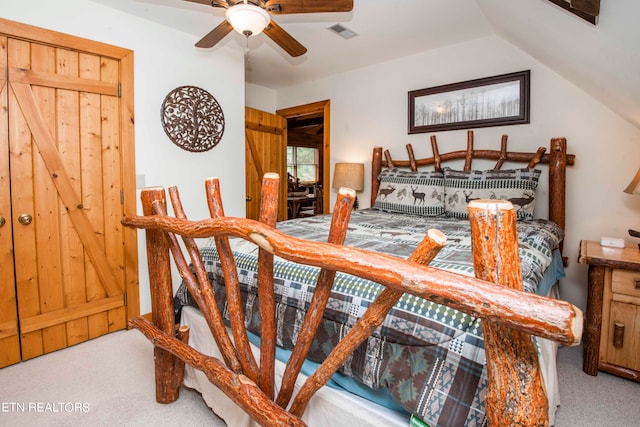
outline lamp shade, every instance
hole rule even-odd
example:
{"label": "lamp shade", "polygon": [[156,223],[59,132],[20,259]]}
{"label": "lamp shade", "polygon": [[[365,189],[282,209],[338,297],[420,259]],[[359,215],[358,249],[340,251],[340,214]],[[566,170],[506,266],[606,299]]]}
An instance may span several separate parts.
{"label": "lamp shade", "polygon": [[356,191],[362,191],[364,188],[364,164],[360,163],[336,163],[334,171],[332,187],[338,189],[343,187],[350,188]]}
{"label": "lamp shade", "polygon": [[630,194],[635,194],[640,195],[640,168],[630,183],[625,189],[624,192]]}
{"label": "lamp shade", "polygon": [[246,3],[239,3],[227,9],[226,14],[226,19],[236,31],[248,37],[254,35],[261,33],[270,21],[270,16],[265,10],[255,5]]}

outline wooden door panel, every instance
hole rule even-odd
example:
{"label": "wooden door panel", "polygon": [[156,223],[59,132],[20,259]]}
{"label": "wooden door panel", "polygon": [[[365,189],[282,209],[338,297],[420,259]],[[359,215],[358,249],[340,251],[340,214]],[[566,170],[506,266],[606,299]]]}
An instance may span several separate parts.
{"label": "wooden door panel", "polygon": [[19,83],[10,85],[33,135],[33,140],[47,167],[49,174],[53,177],[53,181],[61,201],[82,241],[86,252],[91,259],[103,285],[109,295],[121,294],[121,290],[102,248],[93,229],[84,212],[80,197],[75,193],[68,175],[63,166],[60,154],[57,149],[55,141],[45,125],[44,119],[38,107],[34,94],[29,85]]}
{"label": "wooden door panel", "polygon": [[0,37],[0,176],[0,322],[0,368],[20,361],[20,350],[14,270],[12,220],[10,192],[8,127],[8,94],[6,77],[6,37]]}
{"label": "wooden door panel", "polygon": [[[89,119],[81,113],[82,94],[72,90],[57,89],[57,100],[56,110],[65,116],[65,120],[55,128],[58,150],[61,154],[63,166],[67,172],[73,188],[76,194],[82,194],[81,186],[84,181],[80,170],[89,166],[82,166],[82,151],[86,150],[81,141],[81,124]],[[85,269],[84,255],[82,243],[75,232],[70,218],[63,204],[58,201],[58,209],[60,221],[63,287],[65,306],[74,306],[84,303],[87,299],[87,294],[84,283],[89,280],[97,280],[97,278],[90,277]],[[63,49],[56,49],[56,75],[75,77],[80,66],[78,53]],[[65,322],[67,345],[72,345],[85,341],[90,338],[88,323],[86,317]],[[83,206],[87,205],[83,196]]]}
{"label": "wooden door panel", "polygon": [[245,167],[246,173],[246,194],[248,198],[246,213],[247,218],[258,219],[260,204],[261,184],[264,173],[271,172],[279,173],[280,179],[280,186],[277,221],[287,220],[286,201],[287,188],[286,157],[286,121],[283,117],[247,107],[245,111],[246,133]]}
{"label": "wooden door panel", "polygon": [[246,217],[257,220],[259,216],[261,193],[261,177],[264,173],[262,163],[262,159],[259,153],[259,147],[250,132],[246,130],[245,139],[245,153],[246,187]]}
{"label": "wooden door panel", "polygon": [[[97,233],[96,237],[102,246],[104,244],[104,228],[103,212],[105,205],[103,199],[102,175],[107,176],[103,168],[103,162],[84,165],[77,171],[81,174],[83,210]],[[96,93],[83,91],[79,93],[82,121],[80,125],[80,136],[83,155],[98,159],[102,158],[103,149],[100,111],[101,95]],[[84,290],[88,301],[99,300],[107,296],[104,288],[100,283],[100,278],[89,257],[86,255],[78,260],[77,268],[85,271],[86,284]],[[80,54],[77,60],[81,63],[79,77],[91,80],[100,80],[100,58],[93,55]],[[108,313],[104,311],[88,316],[88,336],[92,338],[108,333]],[[118,161],[115,166],[120,166]]]}
{"label": "wooden door panel", "polygon": [[[126,309],[124,303],[124,233],[120,221],[122,214],[121,190],[123,186],[121,172],[120,110],[117,89],[119,74],[119,61],[93,55],[17,41],[9,47],[10,102],[15,106],[11,111],[10,123],[25,134],[14,143],[12,133],[12,172],[15,164],[23,187],[19,195],[12,192],[14,206],[34,211],[34,226],[24,226],[21,231],[27,238],[15,246],[16,258],[34,248],[35,257],[16,267],[18,296],[24,352],[27,358],[80,342],[126,326]],[[39,276],[20,279],[20,274],[26,275],[35,262]],[[28,165],[26,153],[34,155],[32,171]],[[29,173],[34,181],[32,189],[27,186]],[[32,68],[18,67],[18,64],[33,64]]]}
{"label": "wooden door panel", "polygon": [[[111,190],[125,187],[121,171],[123,169],[119,135],[120,130],[119,113],[119,102],[117,97],[101,95],[101,116],[95,116],[100,120],[102,139],[102,169],[103,173],[101,177],[103,207],[99,210],[103,215],[103,225],[106,230],[113,230],[109,233],[105,232],[104,237],[105,253],[114,265],[124,267],[125,259],[123,248],[123,228],[121,220],[123,214],[120,202],[120,193]],[[117,85],[119,77],[119,62],[106,58],[101,58],[98,70],[103,81]],[[107,323],[109,332],[126,328],[127,317],[125,306],[121,306],[108,311]],[[114,271],[117,281],[124,287],[125,279],[124,268],[119,268]]]}
{"label": "wooden door panel", "polygon": [[[39,270],[37,262],[35,231],[35,227],[26,226],[19,223],[18,219],[21,214],[28,214],[34,216],[33,182],[34,176],[32,160],[34,154],[31,142],[31,136],[25,119],[19,114],[12,113],[21,110],[9,87],[8,89],[9,107],[10,117],[9,121],[11,178],[12,184],[11,194],[12,204],[12,221],[14,240],[15,285],[19,295],[18,314],[20,319],[38,315],[40,311],[40,299],[38,281]],[[43,345],[42,330],[36,330],[27,332],[21,331],[22,358],[27,359],[43,354]],[[7,56],[9,66],[28,67],[30,63],[30,50],[27,42],[9,39]]]}
{"label": "wooden door panel", "polygon": [[[34,202],[33,221],[32,226],[35,232],[36,243],[35,247],[39,271],[38,282],[40,301],[39,313],[45,313],[60,310],[64,308],[61,260],[63,255],[60,250],[60,219],[57,213],[58,198],[56,192],[55,186],[40,150],[36,149],[33,153],[33,186],[32,191]],[[32,86],[34,99],[39,107],[43,123],[51,133],[55,132],[57,119],[57,98],[56,89],[44,86]],[[55,74],[56,68],[56,48],[37,44],[26,43],[21,45],[22,48],[30,47],[31,69],[39,73]],[[43,345],[42,350],[46,353],[61,349],[66,347],[66,331],[64,325],[53,325],[42,330]]]}

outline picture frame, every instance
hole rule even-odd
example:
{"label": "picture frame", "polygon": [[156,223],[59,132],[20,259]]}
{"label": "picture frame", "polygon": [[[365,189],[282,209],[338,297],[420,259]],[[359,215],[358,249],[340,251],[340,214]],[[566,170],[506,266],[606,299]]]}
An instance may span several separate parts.
{"label": "picture frame", "polygon": [[412,134],[441,131],[521,124],[528,124],[530,120],[530,70],[523,71],[432,87],[408,92],[408,133]]}

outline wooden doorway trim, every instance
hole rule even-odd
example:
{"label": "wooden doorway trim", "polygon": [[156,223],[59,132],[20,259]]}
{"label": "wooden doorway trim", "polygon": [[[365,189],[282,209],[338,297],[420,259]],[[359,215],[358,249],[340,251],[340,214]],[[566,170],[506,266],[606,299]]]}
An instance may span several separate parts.
{"label": "wooden doorway trim", "polygon": [[323,117],[323,163],[322,167],[323,175],[322,183],[323,193],[323,201],[322,212],[326,213],[330,211],[329,203],[330,203],[329,193],[330,185],[330,100],[326,100],[278,110],[275,112],[286,119],[308,115],[322,113]]}

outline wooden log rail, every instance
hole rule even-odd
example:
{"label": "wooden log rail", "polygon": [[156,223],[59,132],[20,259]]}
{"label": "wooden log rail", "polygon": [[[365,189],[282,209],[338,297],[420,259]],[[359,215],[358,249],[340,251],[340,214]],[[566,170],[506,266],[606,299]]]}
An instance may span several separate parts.
{"label": "wooden log rail", "polygon": [[[408,260],[365,250],[342,246],[355,196],[354,190],[341,189],[335,207],[327,243],[312,242],[286,235],[274,229],[279,179],[275,173],[264,176],[260,221],[225,216],[222,207],[218,179],[208,179],[205,184],[211,219],[191,221],[186,218],[176,188],[169,189],[176,218],[167,217],[164,190],[160,188],[143,189],[142,196],[144,216],[122,218],[123,224],[147,230],[148,263],[152,297],[153,323],[140,318],[130,321],[156,345],[156,399],[164,404],[177,399],[185,362],[204,372],[210,380],[254,419],[264,425],[304,425],[301,416],[314,393],[324,385],[361,342],[380,325],[388,312],[405,292],[454,308],[482,319],[486,336],[488,373],[487,412],[494,425],[532,425],[522,420],[535,420],[535,425],[546,425],[546,399],[529,333],[567,345],[577,345],[582,335],[582,312],[569,303],[523,292],[515,231],[515,209],[507,202],[475,201],[471,213],[472,237],[476,278],[440,270],[427,265],[445,243],[444,234],[431,229]],[[287,411],[294,384],[323,314],[334,276],[339,271],[368,279],[386,287],[313,375],[306,380]],[[321,268],[310,309],[285,371],[280,393],[274,399],[275,311],[273,288],[273,256]],[[254,242],[258,247],[258,286],[261,321],[261,357],[258,364],[249,348],[235,262],[228,241],[230,235]],[[201,310],[222,353],[224,362],[198,352],[186,344],[186,332],[175,334],[169,253],[173,256],[181,276]],[[194,239],[214,236],[221,262],[227,293],[234,346],[224,325]],[[182,237],[195,272],[191,272],[177,240],[177,235]]]}
{"label": "wooden log rail", "polygon": [[[500,150],[482,149],[478,150],[474,148],[474,132],[470,129],[467,133],[467,149],[440,154],[436,136],[432,135],[430,139],[433,156],[416,160],[412,144],[406,144],[409,160],[401,160],[393,159],[389,151],[380,149],[378,154],[380,158],[375,161],[388,168],[400,167],[409,168],[415,172],[420,167],[434,165],[435,170],[441,170],[443,162],[461,159],[465,160],[463,170],[468,171],[472,169],[472,163],[473,159],[497,160],[493,168],[495,170],[500,169],[505,161],[509,161],[527,163],[527,167],[532,168],[541,163],[548,163],[552,161],[553,154],[547,153],[547,147],[539,147],[535,153],[523,152],[511,152],[507,150],[507,135],[502,136]],[[567,165],[573,165],[575,161],[575,155],[567,154]],[[565,138],[553,138],[563,140]]]}

